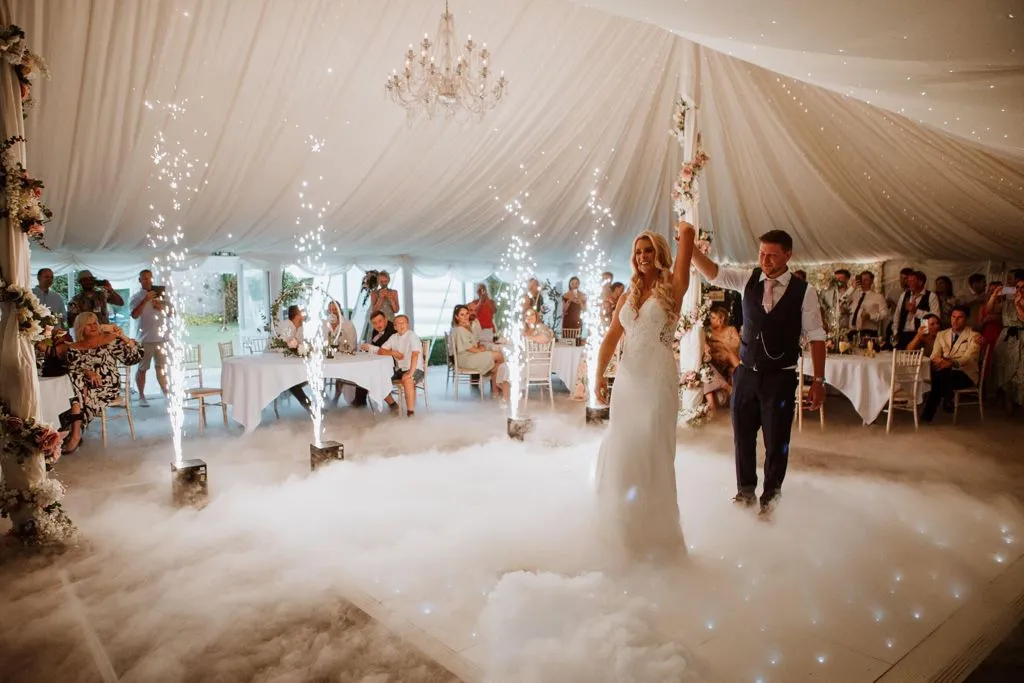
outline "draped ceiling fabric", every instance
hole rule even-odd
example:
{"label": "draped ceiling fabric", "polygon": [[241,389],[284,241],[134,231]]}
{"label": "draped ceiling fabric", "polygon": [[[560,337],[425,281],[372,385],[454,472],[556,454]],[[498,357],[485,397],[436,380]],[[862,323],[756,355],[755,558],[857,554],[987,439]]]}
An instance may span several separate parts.
{"label": "draped ceiling fabric", "polygon": [[[402,261],[425,273],[456,267],[485,269],[498,261],[514,224],[503,205],[518,195],[535,226],[534,259],[552,269],[572,263],[592,223],[585,202],[594,189],[618,219],[614,232],[602,236],[616,263],[623,263],[633,234],[651,225],[668,233],[672,220],[670,190],[681,156],[668,131],[674,97],[682,86],[695,103],[710,163],[701,182],[701,220],[716,230],[715,253],[732,262],[750,261],[756,235],[774,225],[792,230],[801,260],[1024,259],[1024,0],[863,2],[832,0],[589,0],[450,0],[460,40],[469,33],[493,49],[493,65],[511,80],[506,101],[482,121],[407,125],[404,111],[385,97],[383,83],[411,41],[436,30],[443,0],[75,0],[14,0],[15,18],[48,61],[54,78],[37,86],[42,106],[28,117],[30,168],[47,182],[46,197],[57,217],[46,233],[53,249],[87,263],[96,252],[146,259],[152,205],[166,212],[169,190],[151,180],[153,139],[158,129],[202,162],[197,180],[205,183],[180,215],[193,254],[223,251],[266,262],[290,261],[301,201],[323,205],[332,264]],[[156,102],[183,102],[187,112],[173,121]],[[309,136],[325,141],[322,152],[311,152]]]}

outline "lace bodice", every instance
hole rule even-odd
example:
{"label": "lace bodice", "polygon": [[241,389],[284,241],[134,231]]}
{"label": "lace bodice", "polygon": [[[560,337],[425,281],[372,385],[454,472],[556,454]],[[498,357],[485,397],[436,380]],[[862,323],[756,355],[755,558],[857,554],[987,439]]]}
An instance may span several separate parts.
{"label": "lace bodice", "polygon": [[675,326],[661,305],[651,296],[640,307],[639,315],[628,302],[621,308],[619,320],[625,331],[626,347],[633,351],[644,348],[661,347],[671,351],[674,336]]}

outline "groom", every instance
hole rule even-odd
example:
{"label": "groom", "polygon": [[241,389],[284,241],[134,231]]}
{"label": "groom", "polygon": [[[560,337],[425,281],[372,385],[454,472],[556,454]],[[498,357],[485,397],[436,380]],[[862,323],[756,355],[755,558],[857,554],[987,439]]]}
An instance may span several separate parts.
{"label": "groom", "polygon": [[760,237],[759,266],[751,271],[740,268],[721,268],[697,249],[693,254],[693,264],[712,285],[742,292],[743,327],[741,342],[741,365],[736,368],[732,396],[732,415],[738,492],[732,501],[747,508],[756,504],[757,468],[756,446],[758,429],[762,431],[766,452],[764,481],[759,514],[768,517],[780,497],[787,466],[802,336],[808,340],[811,348],[814,372],[809,394],[812,410],[817,410],[824,402],[825,337],[817,294],[805,281],[794,277],[786,266],[792,255],[792,237],[783,230],[771,230]]}

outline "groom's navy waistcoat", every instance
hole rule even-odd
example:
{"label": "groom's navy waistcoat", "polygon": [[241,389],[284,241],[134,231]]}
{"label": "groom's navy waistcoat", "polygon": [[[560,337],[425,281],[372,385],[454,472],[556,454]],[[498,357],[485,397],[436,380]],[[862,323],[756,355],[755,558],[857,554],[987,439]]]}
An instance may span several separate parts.
{"label": "groom's navy waistcoat", "polygon": [[762,305],[764,289],[760,268],[755,268],[743,292],[743,329],[740,358],[745,366],[757,371],[779,370],[797,365],[800,353],[800,337],[802,329],[802,308],[807,286],[805,281],[792,276],[781,299],[775,304],[770,313],[766,313]]}

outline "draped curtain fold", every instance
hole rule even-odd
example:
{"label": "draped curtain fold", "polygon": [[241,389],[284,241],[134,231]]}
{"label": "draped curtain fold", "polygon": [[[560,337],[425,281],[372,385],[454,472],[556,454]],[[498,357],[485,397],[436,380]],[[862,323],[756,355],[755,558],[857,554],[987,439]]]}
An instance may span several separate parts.
{"label": "draped curtain fold", "polygon": [[[16,309],[12,303],[1,303],[0,309],[0,398],[8,404],[13,414],[22,418],[37,417],[38,382],[35,369],[35,355],[31,344],[19,334],[19,323]],[[5,218],[0,220],[0,272],[7,283],[30,288],[28,240],[17,225],[13,225]],[[8,63],[0,63],[0,139],[24,135],[20,89],[15,73]],[[28,490],[45,479],[45,468],[42,456],[38,454],[19,466],[13,457],[7,457],[5,453],[1,458],[5,485],[11,489]],[[0,0],[0,26],[6,27],[12,23],[12,14],[9,0]],[[19,143],[12,148],[17,160],[25,164],[25,144]]]}

